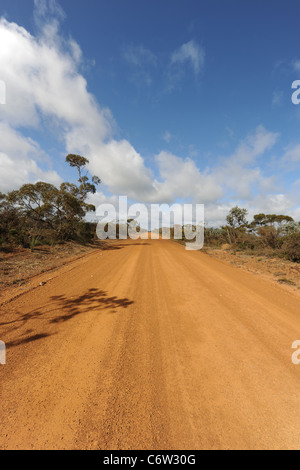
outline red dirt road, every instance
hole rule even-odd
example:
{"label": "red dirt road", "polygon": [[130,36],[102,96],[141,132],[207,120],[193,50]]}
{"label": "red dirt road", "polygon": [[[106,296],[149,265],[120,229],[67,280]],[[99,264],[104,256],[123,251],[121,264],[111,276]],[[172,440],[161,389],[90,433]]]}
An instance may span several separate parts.
{"label": "red dirt road", "polygon": [[[32,286],[36,288],[1,306],[0,321],[0,340],[7,343],[7,365],[0,365],[0,449],[290,449],[300,449],[300,367],[292,364],[292,343],[300,337],[300,319],[299,296],[258,277],[197,252],[188,252],[172,241],[144,240],[113,243],[110,250],[94,252],[50,274],[32,280]],[[39,287],[41,280],[48,281]]]}

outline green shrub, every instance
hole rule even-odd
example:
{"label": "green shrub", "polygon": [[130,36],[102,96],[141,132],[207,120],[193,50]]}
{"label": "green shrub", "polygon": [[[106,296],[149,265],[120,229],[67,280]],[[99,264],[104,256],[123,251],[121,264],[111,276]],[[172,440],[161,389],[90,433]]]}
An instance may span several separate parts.
{"label": "green shrub", "polygon": [[284,240],[282,249],[285,256],[288,259],[295,262],[300,262],[300,234],[298,233],[297,233],[292,235],[285,238]]}

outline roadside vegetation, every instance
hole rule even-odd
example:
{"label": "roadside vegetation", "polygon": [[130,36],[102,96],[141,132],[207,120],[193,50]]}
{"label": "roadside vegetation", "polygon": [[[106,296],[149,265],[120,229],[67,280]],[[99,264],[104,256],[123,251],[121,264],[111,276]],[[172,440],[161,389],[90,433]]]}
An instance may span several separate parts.
{"label": "roadside vegetation", "polygon": [[65,182],[58,188],[53,185],[43,182],[38,182],[34,184],[25,184],[18,190],[12,191],[7,194],[0,193],[0,251],[11,251],[18,247],[29,248],[33,251],[38,245],[54,245],[68,241],[76,241],[82,243],[91,242],[95,236],[95,225],[85,221],[86,214],[91,211],[95,211],[95,207],[86,202],[89,195],[96,192],[96,186],[102,182],[98,177],[89,175],[86,167],[89,162],[86,158],[71,154],[66,157],[66,162],[78,173],[78,180],[77,184]]}
{"label": "roadside vegetation", "polygon": [[[85,244],[93,242],[96,236],[96,224],[87,222],[85,217],[88,212],[95,211],[95,207],[87,202],[90,195],[95,193],[97,186],[102,182],[98,176],[91,176],[87,170],[88,160],[82,156],[70,154],[66,158],[66,163],[76,170],[78,179],[76,184],[67,182],[62,183],[59,188],[44,182],[38,182],[34,184],[24,184],[20,189],[4,194],[0,193],[0,251],[9,252],[21,247],[34,251],[37,246],[53,246],[63,243],[73,241]],[[264,214],[257,214],[251,222],[247,221],[248,214],[247,210],[235,206],[230,211],[226,219],[226,225],[219,228],[205,227],[205,243],[208,248],[225,248],[250,254],[260,256],[280,257],[295,262],[300,262],[300,223],[295,222],[292,217],[286,215]],[[128,227],[136,222],[130,218],[127,222]],[[117,225],[117,238],[119,229]]]}
{"label": "roadside vegetation", "polygon": [[229,213],[226,219],[227,224],[220,228],[205,228],[205,240],[206,246],[213,248],[227,248],[236,251],[242,251],[254,255],[261,256],[280,257],[295,262],[300,262],[300,223],[295,222],[292,217],[284,215],[266,214],[256,214],[250,224],[247,219],[248,213],[246,209],[242,209],[238,207],[234,207]]}

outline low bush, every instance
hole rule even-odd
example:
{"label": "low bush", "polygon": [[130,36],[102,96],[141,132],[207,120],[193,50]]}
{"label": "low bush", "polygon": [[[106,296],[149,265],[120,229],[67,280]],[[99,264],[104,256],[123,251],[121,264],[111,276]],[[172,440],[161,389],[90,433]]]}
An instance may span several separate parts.
{"label": "low bush", "polygon": [[289,260],[295,262],[300,262],[300,233],[296,233],[289,236],[284,239],[282,249],[285,257]]}

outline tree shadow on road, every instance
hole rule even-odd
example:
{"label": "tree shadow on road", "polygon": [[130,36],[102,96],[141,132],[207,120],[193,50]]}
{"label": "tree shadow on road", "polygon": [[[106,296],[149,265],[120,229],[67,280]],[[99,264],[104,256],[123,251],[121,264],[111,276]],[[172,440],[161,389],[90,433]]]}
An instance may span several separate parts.
{"label": "tree shadow on road", "polygon": [[60,323],[68,320],[80,314],[90,312],[94,310],[98,310],[109,309],[115,313],[118,308],[127,308],[134,303],[127,298],[118,298],[115,296],[108,297],[106,291],[90,288],[87,293],[77,297],[69,298],[62,296],[55,296],[51,297],[52,301],[58,304],[58,308],[64,312],[64,315],[60,315],[52,319],[50,323]]}
{"label": "tree shadow on road", "polygon": [[103,242],[103,244],[101,244],[101,250],[105,251],[114,250],[118,250],[130,247],[135,245],[142,246],[148,245],[151,243],[147,242],[143,242],[139,243],[140,242],[134,243],[114,243]]}
{"label": "tree shadow on road", "polygon": [[[47,338],[55,333],[46,331],[47,325],[60,324],[70,320],[79,315],[87,315],[93,312],[102,312],[117,313],[127,308],[135,302],[125,298],[119,298],[116,296],[109,296],[106,291],[94,288],[90,288],[86,293],[80,295],[68,297],[64,295],[52,296],[49,302],[44,304],[41,308],[32,310],[26,313],[17,312],[11,313],[7,313],[12,319],[0,322],[0,333],[1,339],[5,340],[6,335],[17,331],[22,334],[15,339],[10,340],[6,342],[8,347],[12,347]],[[29,332],[34,332],[34,335],[28,335]],[[36,321],[41,322],[36,325]]]}
{"label": "tree shadow on road", "polygon": [[48,337],[52,335],[49,334],[35,334],[37,335],[28,336],[24,338],[22,337],[16,340],[7,342],[5,343],[7,348],[8,349],[13,347],[18,346],[22,344],[27,344],[31,342],[37,341]]}

